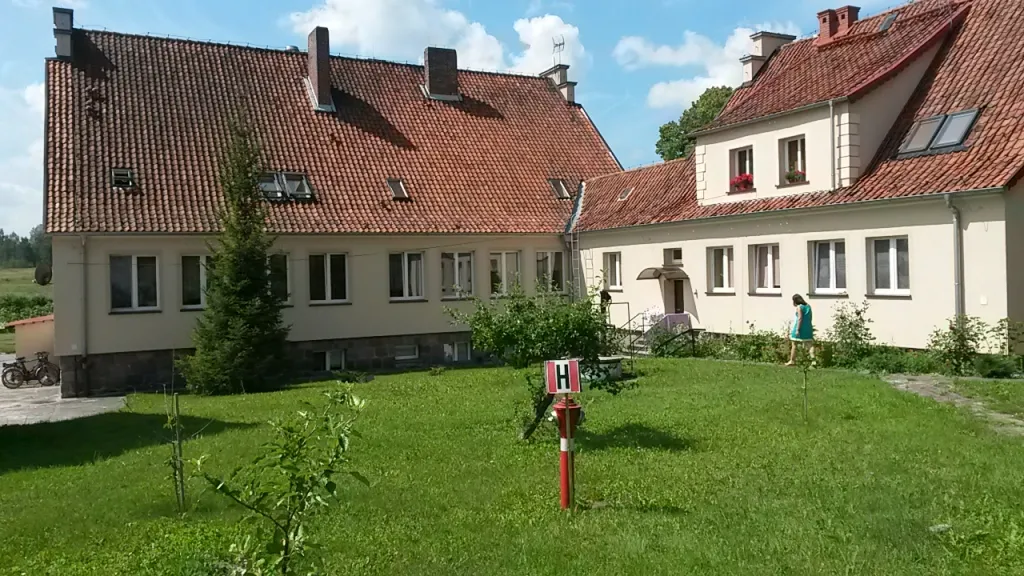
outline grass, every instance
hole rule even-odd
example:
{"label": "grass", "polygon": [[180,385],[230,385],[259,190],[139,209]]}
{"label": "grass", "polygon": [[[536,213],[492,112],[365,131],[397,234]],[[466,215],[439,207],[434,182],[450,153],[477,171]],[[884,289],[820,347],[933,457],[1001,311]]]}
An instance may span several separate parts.
{"label": "grass", "polygon": [[45,286],[40,286],[34,283],[34,269],[28,269],[14,268],[12,269],[0,268],[0,295],[12,294],[33,295],[44,295],[52,298],[53,288],[52,283]]}
{"label": "grass", "polygon": [[964,379],[956,382],[955,387],[956,392],[968,397],[979,399],[984,401],[987,407],[997,412],[1001,412],[1019,417],[1024,417],[1024,381],[1018,380],[978,380]]}
{"label": "grass", "polygon": [[[487,369],[385,376],[357,388],[369,403],[353,443],[354,465],[373,485],[345,484],[342,500],[319,516],[310,530],[322,546],[329,574],[643,574],[763,575],[768,574],[1024,574],[1024,468],[1020,464],[1022,440],[996,435],[964,411],[892,389],[880,381],[842,372],[811,372],[809,422],[801,418],[800,370],[697,360],[654,360],[643,363],[640,386],[615,397],[599,392],[585,392],[586,424],[578,439],[577,481],[582,510],[569,515],[557,508],[557,448],[553,428],[542,428],[533,443],[516,441],[513,404],[524,395],[524,386],[509,369]],[[238,510],[192,484],[188,496],[196,509],[182,520],[174,516],[162,396],[131,396],[129,410],[71,422],[0,428],[0,574],[204,574],[186,567],[228,546],[243,527]],[[203,434],[184,445],[186,458],[210,454],[209,468],[225,472],[250,458],[270,433],[264,421],[296,410],[328,384],[318,384],[278,393],[242,397],[181,399],[186,428]],[[938,535],[928,528],[941,523],[953,528]]]}

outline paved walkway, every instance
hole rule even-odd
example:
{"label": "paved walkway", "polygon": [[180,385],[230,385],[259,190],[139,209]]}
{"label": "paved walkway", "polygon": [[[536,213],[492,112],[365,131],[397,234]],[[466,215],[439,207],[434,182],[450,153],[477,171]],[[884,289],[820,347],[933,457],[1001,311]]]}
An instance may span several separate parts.
{"label": "paved walkway", "polygon": [[60,386],[42,387],[33,385],[13,390],[0,386],[0,426],[30,424],[74,419],[118,410],[125,405],[124,397],[92,398],[78,398],[60,399]]}

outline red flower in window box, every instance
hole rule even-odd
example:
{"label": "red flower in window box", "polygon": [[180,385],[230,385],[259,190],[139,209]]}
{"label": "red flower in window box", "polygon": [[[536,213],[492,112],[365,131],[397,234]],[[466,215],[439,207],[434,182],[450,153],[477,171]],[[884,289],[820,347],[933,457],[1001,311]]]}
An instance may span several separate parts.
{"label": "red flower in window box", "polygon": [[752,174],[741,174],[731,179],[730,184],[734,191],[746,191],[753,188],[753,178]]}
{"label": "red flower in window box", "polygon": [[797,183],[801,183],[806,182],[806,172],[799,170],[793,170],[786,173],[785,178],[788,183],[792,184]]}

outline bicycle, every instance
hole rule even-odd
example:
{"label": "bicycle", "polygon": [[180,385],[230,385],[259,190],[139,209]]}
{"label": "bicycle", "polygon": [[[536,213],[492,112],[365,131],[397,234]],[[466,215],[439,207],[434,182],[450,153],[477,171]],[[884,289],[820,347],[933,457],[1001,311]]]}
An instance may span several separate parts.
{"label": "bicycle", "polygon": [[10,389],[17,389],[27,382],[32,381],[38,381],[43,386],[54,386],[60,381],[60,371],[57,365],[49,361],[47,352],[37,352],[36,357],[36,364],[31,369],[26,366],[26,361],[25,357],[17,358],[13,363],[4,363],[2,373],[0,377],[4,386]]}

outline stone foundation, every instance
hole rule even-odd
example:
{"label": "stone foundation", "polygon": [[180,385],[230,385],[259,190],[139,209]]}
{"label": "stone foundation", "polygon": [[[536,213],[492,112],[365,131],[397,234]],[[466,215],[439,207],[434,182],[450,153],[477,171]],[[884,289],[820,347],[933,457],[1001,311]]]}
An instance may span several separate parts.
{"label": "stone foundation", "polygon": [[[408,370],[455,363],[449,354],[460,343],[469,343],[470,332],[461,332],[366,338],[340,339],[288,343],[294,363],[295,382],[329,375],[323,353],[344,354],[344,369],[368,372],[384,372]],[[148,391],[162,391],[169,388],[184,389],[185,381],[175,367],[175,359],[189,354],[191,350],[160,350],[89,355],[85,360],[80,356],[62,356],[57,359],[61,370],[61,389],[63,397],[99,396]],[[418,356],[414,359],[397,360],[396,353],[402,346],[417,346]],[[480,364],[488,358],[473,351],[469,359],[459,359],[458,364]]]}

